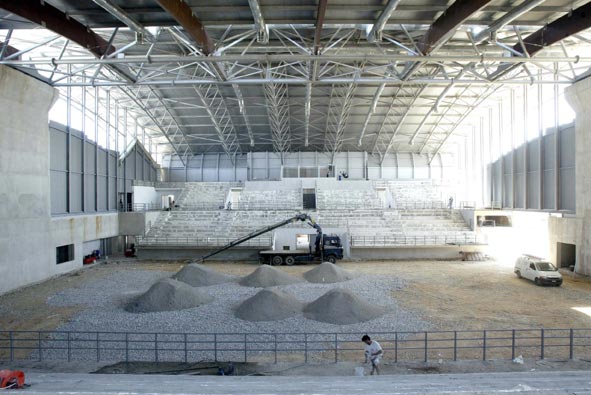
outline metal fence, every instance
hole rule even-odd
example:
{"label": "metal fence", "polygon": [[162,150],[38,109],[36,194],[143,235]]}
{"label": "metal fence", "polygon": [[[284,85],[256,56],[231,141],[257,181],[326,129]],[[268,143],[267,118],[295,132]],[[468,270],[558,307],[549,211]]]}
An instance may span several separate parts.
{"label": "metal fence", "polygon": [[457,245],[483,245],[487,243],[486,236],[479,234],[468,234],[464,235],[437,236],[435,235],[413,236],[351,236],[351,247],[389,247],[422,246],[434,246]]}
{"label": "metal fence", "polygon": [[[222,361],[249,362],[318,362],[359,361],[363,356],[363,348],[360,341],[362,333],[141,333],[105,332],[26,331],[0,331],[0,360],[8,361],[25,360],[44,360],[118,362],[122,361],[167,362]],[[371,332],[372,338],[380,342],[384,351],[384,360],[398,362],[514,359],[518,356],[534,359],[579,359],[591,357],[591,329],[544,329],[485,330],[481,331],[382,332]]]}
{"label": "metal fence", "polygon": [[[228,237],[167,237],[145,236],[136,236],[136,245],[141,246],[154,246],[187,247],[194,247],[198,248],[203,247],[218,247],[223,246],[231,242],[236,240],[236,238]],[[272,245],[272,239],[268,236],[261,236],[248,240],[245,242],[241,243],[241,247],[268,247]]]}

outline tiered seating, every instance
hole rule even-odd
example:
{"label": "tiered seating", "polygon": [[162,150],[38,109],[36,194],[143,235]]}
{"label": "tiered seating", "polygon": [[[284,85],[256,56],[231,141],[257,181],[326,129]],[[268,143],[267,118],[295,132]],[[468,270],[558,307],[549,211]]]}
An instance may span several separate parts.
{"label": "tiered seating", "polygon": [[246,182],[243,190],[240,195],[240,200],[237,206],[231,208],[241,210],[302,210],[302,194],[300,182],[255,182]]}
{"label": "tiered seating", "polygon": [[178,205],[180,210],[192,210],[213,209],[217,209],[224,206],[225,200],[232,183],[214,182],[209,183],[197,182],[187,182],[183,191],[177,200],[176,204]]}
{"label": "tiered seating", "polygon": [[381,208],[382,204],[376,193],[372,183],[368,181],[358,180],[350,180],[340,181],[331,179],[325,180],[321,179],[317,181],[316,196],[317,208],[333,210],[373,208]]}

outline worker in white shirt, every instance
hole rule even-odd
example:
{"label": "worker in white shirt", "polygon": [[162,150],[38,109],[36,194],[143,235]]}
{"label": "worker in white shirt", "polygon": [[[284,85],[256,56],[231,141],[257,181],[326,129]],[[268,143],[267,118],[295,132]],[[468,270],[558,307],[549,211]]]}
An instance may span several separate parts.
{"label": "worker in white shirt", "polygon": [[374,340],[371,340],[370,336],[366,334],[361,339],[365,344],[365,363],[371,361],[372,366],[371,375],[374,375],[374,370],[378,376],[379,374],[379,366],[380,358],[383,354],[382,348],[378,342]]}

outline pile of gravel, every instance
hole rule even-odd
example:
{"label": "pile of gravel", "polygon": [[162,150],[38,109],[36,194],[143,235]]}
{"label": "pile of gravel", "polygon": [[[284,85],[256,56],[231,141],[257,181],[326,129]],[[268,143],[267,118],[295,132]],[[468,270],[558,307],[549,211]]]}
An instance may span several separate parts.
{"label": "pile of gravel", "polygon": [[174,279],[188,284],[195,287],[207,286],[229,282],[234,281],[236,277],[229,275],[220,273],[201,264],[192,263],[186,266],[174,275],[171,277]]}
{"label": "pile of gravel", "polygon": [[368,321],[384,315],[387,310],[382,307],[373,305],[346,289],[333,289],[328,292],[304,308],[304,316],[313,320],[335,324],[344,325]]}
{"label": "pile of gravel", "polygon": [[353,274],[341,268],[336,265],[329,262],[323,262],[323,263],[311,270],[307,272],[303,275],[306,280],[313,283],[334,283],[347,281],[356,277]]}
{"label": "pile of gravel", "polygon": [[267,287],[292,284],[300,282],[302,281],[298,278],[283,272],[281,269],[266,265],[262,265],[249,275],[243,278],[239,282],[240,285],[251,287]]}
{"label": "pile of gravel", "polygon": [[211,302],[213,298],[203,291],[182,282],[171,279],[162,279],[156,283],[145,293],[139,296],[126,306],[127,311],[135,313],[141,313],[167,311],[187,309],[197,307]]}
{"label": "pile of gravel", "polygon": [[262,290],[255,295],[241,303],[235,312],[235,316],[241,319],[249,321],[270,321],[281,320],[292,316],[302,312],[303,304],[290,294],[275,288],[270,288]]}

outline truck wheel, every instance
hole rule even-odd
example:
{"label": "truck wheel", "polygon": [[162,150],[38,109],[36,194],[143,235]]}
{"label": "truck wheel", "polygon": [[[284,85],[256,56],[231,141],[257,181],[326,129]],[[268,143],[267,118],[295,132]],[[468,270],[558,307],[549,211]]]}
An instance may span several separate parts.
{"label": "truck wheel", "polygon": [[331,255],[327,257],[326,260],[327,261],[331,263],[335,264],[337,259],[336,258],[334,255]]}
{"label": "truck wheel", "polygon": [[287,256],[285,259],[285,264],[289,266],[290,266],[294,265],[295,261],[295,260],[293,256]]}
{"label": "truck wheel", "polygon": [[521,274],[519,270],[518,270],[515,272],[518,278],[522,278]]}
{"label": "truck wheel", "polygon": [[283,258],[280,256],[274,256],[271,261],[272,265],[281,265],[283,262]]}

